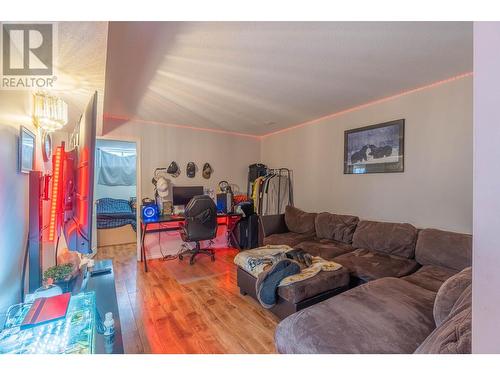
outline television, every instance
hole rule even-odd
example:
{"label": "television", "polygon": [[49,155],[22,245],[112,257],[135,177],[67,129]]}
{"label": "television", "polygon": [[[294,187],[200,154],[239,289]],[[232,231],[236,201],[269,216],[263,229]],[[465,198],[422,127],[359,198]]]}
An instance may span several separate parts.
{"label": "television", "polygon": [[203,186],[173,186],[172,190],[173,194],[173,206],[186,206],[193,197],[197,195],[204,195],[204,190]]}
{"label": "television", "polygon": [[92,253],[92,244],[91,239],[92,235],[93,195],[96,139],[97,107],[97,92],[95,92],[86,107],[72,135],[69,147],[73,148],[65,153],[63,169],[63,199],[62,208],[63,212],[62,227],[69,250],[85,254]]}

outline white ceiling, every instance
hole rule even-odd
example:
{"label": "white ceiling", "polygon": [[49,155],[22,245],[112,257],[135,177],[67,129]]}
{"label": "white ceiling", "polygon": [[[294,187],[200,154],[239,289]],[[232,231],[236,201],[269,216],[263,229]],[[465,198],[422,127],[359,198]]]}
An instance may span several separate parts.
{"label": "white ceiling", "polygon": [[467,72],[472,71],[472,23],[464,22],[157,22],[109,22],[104,111],[107,117],[137,118],[141,120],[262,135],[377,99]]}
{"label": "white ceiling", "polygon": [[68,103],[69,115],[69,130],[77,123],[94,91],[98,91],[99,107],[99,114],[102,114],[106,66],[106,54],[108,31],[108,22],[58,22],[58,48],[56,68],[57,80],[55,89],[51,91],[60,96]]}
{"label": "white ceiling", "polygon": [[[70,132],[79,119],[93,92],[97,90],[102,101],[104,92],[108,22],[56,22],[57,30],[57,47],[55,55],[55,72],[57,79],[53,88],[50,92],[62,97],[68,104],[69,120],[68,125],[63,129]],[[32,91],[28,90],[11,91],[7,90],[0,90],[0,122],[26,125],[31,123]],[[98,108],[102,110],[103,104]]]}

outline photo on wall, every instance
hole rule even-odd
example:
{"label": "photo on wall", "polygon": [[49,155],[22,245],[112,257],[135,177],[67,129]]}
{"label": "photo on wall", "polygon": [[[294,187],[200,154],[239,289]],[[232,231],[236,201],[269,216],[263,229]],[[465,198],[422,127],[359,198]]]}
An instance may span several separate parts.
{"label": "photo on wall", "polygon": [[404,171],[404,130],[405,120],[402,119],[388,122],[345,131],[344,138],[344,174],[388,173]]}
{"label": "photo on wall", "polygon": [[19,171],[22,173],[28,173],[34,169],[35,159],[35,150],[36,138],[35,134],[23,126],[20,127],[19,148]]}

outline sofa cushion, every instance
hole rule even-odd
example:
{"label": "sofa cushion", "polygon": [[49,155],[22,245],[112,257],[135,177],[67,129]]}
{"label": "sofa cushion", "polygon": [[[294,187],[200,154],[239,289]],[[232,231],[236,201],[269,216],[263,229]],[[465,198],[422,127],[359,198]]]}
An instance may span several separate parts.
{"label": "sofa cushion", "polygon": [[340,255],[353,251],[354,249],[353,247],[345,243],[333,240],[321,239],[315,239],[311,240],[302,242],[295,246],[295,247],[303,250],[314,256],[318,256],[324,259],[330,260]]}
{"label": "sofa cushion", "polygon": [[264,238],[262,243],[265,245],[287,245],[293,247],[298,244],[304,241],[314,238],[314,234],[307,233],[303,234],[291,232],[286,233],[274,234]]}
{"label": "sofa cushion", "polygon": [[352,276],[356,277],[364,281],[369,281],[386,277],[403,277],[417,270],[419,266],[414,260],[389,254],[363,249],[358,249],[352,252],[344,254],[334,258],[333,261],[339,263],[348,268]]}
{"label": "sofa cushion", "polygon": [[306,299],[320,294],[327,291],[339,288],[346,288],[349,283],[349,272],[343,267],[334,271],[322,271],[313,277],[284,286],[280,286],[278,289],[278,295],[287,301],[293,303],[298,303]]}
{"label": "sofa cushion", "polygon": [[415,257],[418,262],[423,265],[435,265],[450,268],[459,271],[472,265],[472,235],[451,232],[434,229],[424,229],[419,232],[415,253]]}
{"label": "sofa cushion", "polygon": [[435,293],[417,286],[401,279],[393,278],[385,278],[362,285],[298,312],[284,319],[276,328],[275,341],[278,352],[284,353],[412,353],[435,328],[432,310]]}
{"label": "sofa cushion", "polygon": [[434,315],[436,326],[439,327],[446,319],[452,310],[456,302],[467,287],[471,285],[472,281],[472,268],[468,267],[455,275],[447,279],[440,288],[437,294],[434,306]]}
{"label": "sofa cushion", "polygon": [[285,222],[289,231],[296,233],[305,234],[303,233],[314,234],[315,232],[315,221],[316,213],[308,213],[301,210],[297,208],[291,206],[287,206],[285,210]]}
{"label": "sofa cushion", "polygon": [[416,272],[402,278],[407,281],[424,288],[433,291],[437,293],[442,284],[449,278],[455,274],[456,274],[456,270],[451,269],[437,266],[426,265],[417,270]]}
{"label": "sofa cushion", "polygon": [[449,317],[471,306],[472,302],[472,282],[470,285],[466,287],[464,291],[461,294],[455,303],[448,316]]}
{"label": "sofa cushion", "polygon": [[359,217],[348,215],[340,215],[324,212],[317,214],[315,221],[316,238],[322,239],[333,240],[349,244],[352,242],[352,238],[358,222],[359,222]]}
{"label": "sofa cushion", "polygon": [[359,221],[353,237],[353,247],[358,248],[362,248],[376,251],[407,258],[413,258],[415,253],[415,244],[417,236],[417,229],[410,224],[404,223],[392,223],[369,221]]}
{"label": "sofa cushion", "polygon": [[441,325],[436,328],[415,351],[416,354],[467,354],[471,353],[472,323],[472,285],[469,285],[461,294],[447,318],[443,321]]}

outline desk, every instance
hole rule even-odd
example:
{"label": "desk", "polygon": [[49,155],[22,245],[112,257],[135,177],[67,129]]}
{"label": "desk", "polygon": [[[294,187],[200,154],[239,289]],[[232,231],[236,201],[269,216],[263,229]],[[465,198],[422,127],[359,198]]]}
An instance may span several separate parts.
{"label": "desk", "polygon": [[[146,252],[144,244],[145,237],[147,233],[155,233],[167,231],[178,231],[180,227],[179,225],[165,225],[168,224],[173,224],[186,221],[184,217],[180,215],[161,215],[158,219],[159,220],[144,222],[141,216],[141,262],[144,261],[144,266],[145,272],[148,272]],[[233,213],[229,214],[217,214],[217,221],[219,225],[227,225],[228,242],[229,240],[228,246],[232,242],[233,246],[239,249],[238,241],[236,239],[233,232],[234,227],[242,216],[242,214]],[[222,224],[219,219],[223,219]]]}

